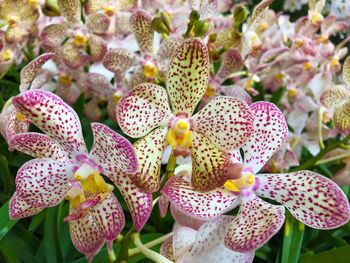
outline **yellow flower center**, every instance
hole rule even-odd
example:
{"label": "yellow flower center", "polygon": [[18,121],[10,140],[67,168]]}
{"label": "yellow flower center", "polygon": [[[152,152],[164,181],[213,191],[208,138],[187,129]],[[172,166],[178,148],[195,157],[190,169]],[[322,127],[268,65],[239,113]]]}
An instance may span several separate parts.
{"label": "yellow flower center", "polygon": [[225,188],[229,190],[234,192],[238,192],[243,188],[249,187],[255,184],[255,179],[254,175],[250,172],[244,172],[241,177],[237,179],[233,180],[227,180],[224,185]]}
{"label": "yellow flower center", "polygon": [[71,76],[65,73],[62,73],[60,76],[58,81],[62,84],[67,85],[71,85],[72,81],[72,78],[70,77]]}
{"label": "yellow flower center", "polygon": [[33,7],[34,7],[38,6],[39,2],[39,0],[29,0],[28,3]]}
{"label": "yellow flower center", "polygon": [[294,88],[289,89],[288,92],[288,97],[293,98],[297,95],[297,89],[293,87]]}
{"label": "yellow flower center", "polygon": [[19,20],[19,18],[17,16],[11,15],[7,17],[7,22],[10,28],[12,28],[16,27]]}
{"label": "yellow flower center", "polygon": [[324,44],[328,42],[328,36],[324,35],[321,35],[317,40],[318,43],[323,43]]}
{"label": "yellow flower center", "polygon": [[294,42],[296,47],[299,48],[303,46],[304,41],[301,39],[296,39]]}
{"label": "yellow flower center", "polygon": [[322,14],[317,12],[315,12],[311,15],[310,19],[312,24],[314,25],[318,25],[322,22],[324,18]]}
{"label": "yellow flower center", "polygon": [[311,62],[305,62],[303,65],[304,70],[308,71],[309,70],[313,67],[312,66]]}
{"label": "yellow flower center", "polygon": [[150,62],[148,62],[144,65],[143,70],[144,76],[149,79],[155,79],[157,76],[158,70],[156,66],[152,63]]}
{"label": "yellow flower center", "polygon": [[339,59],[335,57],[333,58],[332,58],[331,62],[331,66],[334,68],[336,68],[340,66]]}
{"label": "yellow flower center", "polygon": [[275,80],[282,81],[283,81],[283,80],[285,76],[285,74],[283,73],[278,73],[275,78],[277,79]]}
{"label": "yellow flower center", "polygon": [[108,16],[113,16],[116,12],[116,8],[110,6],[106,6],[105,8],[104,6],[104,13]]}
{"label": "yellow flower center", "polygon": [[176,123],[169,130],[167,136],[167,140],[169,144],[172,148],[174,150],[181,148],[179,149],[187,149],[191,147],[192,145],[192,132],[190,129],[190,125],[187,119],[180,119],[176,121]]}
{"label": "yellow flower center", "polygon": [[323,112],[322,117],[322,122],[326,124],[331,120],[331,119],[327,112]]}
{"label": "yellow flower center", "polygon": [[260,32],[264,32],[268,27],[268,24],[265,22],[261,22],[263,23],[260,23],[258,28]]}
{"label": "yellow flower center", "polygon": [[213,84],[209,84],[206,91],[205,96],[210,97],[214,96],[216,93],[216,86]]}
{"label": "yellow flower center", "polygon": [[25,122],[28,122],[28,120],[22,113],[18,112],[17,112],[15,117],[17,117],[15,118],[19,121]]}
{"label": "yellow flower center", "polygon": [[1,60],[4,61],[9,61],[11,58],[13,53],[12,52],[10,49],[6,49],[2,51],[1,54]]}
{"label": "yellow flower center", "polygon": [[79,47],[84,47],[86,45],[87,41],[86,35],[85,37],[84,35],[77,33],[79,34],[76,34],[73,40],[74,44]]}
{"label": "yellow flower center", "polygon": [[270,169],[272,173],[277,173],[281,172],[281,168],[279,162],[275,161],[271,161],[270,165]]}

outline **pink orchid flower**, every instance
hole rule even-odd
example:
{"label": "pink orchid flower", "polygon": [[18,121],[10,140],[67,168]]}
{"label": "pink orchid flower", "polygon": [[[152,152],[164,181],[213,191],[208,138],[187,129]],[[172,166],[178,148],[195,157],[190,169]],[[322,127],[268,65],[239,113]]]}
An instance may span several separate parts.
{"label": "pink orchid flower", "polygon": [[56,95],[42,90],[32,90],[23,93],[13,98],[13,105],[29,120],[46,134],[32,132],[20,133],[11,138],[10,143],[17,149],[36,158],[24,164],[18,171],[16,179],[16,191],[10,202],[10,215],[11,219],[27,217],[35,214],[47,207],[55,206],[66,198],[70,201],[70,213],[65,219],[69,222],[72,240],[77,249],[86,255],[90,261],[106,241],[110,249],[113,241],[120,232],[124,226],[124,216],[122,208],[112,191],[113,186],[105,182],[101,174],[107,176],[117,187],[125,199],[132,214],[135,227],[140,232],[150,214],[152,207],[152,195],[143,192],[134,185],[126,174],[136,172],[138,164],[135,153],[130,143],[124,138],[103,124],[91,123],[94,136],[94,143],[89,154],[85,145],[80,122],[76,113]]}
{"label": "pink orchid flower", "polygon": [[[285,141],[287,134],[287,126],[283,115],[275,105],[267,102],[257,102],[250,106],[255,115],[255,131],[242,148],[244,157],[237,151],[231,152],[231,157],[243,165],[242,176],[238,179],[227,181],[223,186],[207,192],[196,191],[192,185],[181,178],[173,177],[164,187],[161,191],[172,204],[185,213],[203,219],[213,218],[225,213],[240,205],[238,214],[225,229],[225,245],[234,251],[245,252],[255,250],[268,241],[283,226],[285,207],[289,209],[293,216],[306,225],[318,229],[329,229],[336,228],[348,222],[350,215],[349,203],[345,194],[334,182],[327,178],[311,171],[302,171],[286,174],[257,174],[273,154]],[[274,200],[283,205],[271,205],[257,196]]]}
{"label": "pink orchid flower", "polygon": [[[153,84],[142,84],[127,93],[119,102],[117,108],[117,119],[122,130],[128,135],[134,138],[141,138],[134,145],[139,161],[139,171],[134,176],[139,185],[148,191],[156,191],[159,187],[159,178],[161,161],[164,150],[168,144],[172,147],[173,155],[185,157],[191,155],[193,168],[192,181],[195,188],[205,190],[214,188],[230,177],[235,177],[235,173],[231,162],[224,151],[242,146],[252,133],[253,119],[249,108],[246,103],[235,98],[223,97],[216,97],[199,112],[192,116],[194,110],[207,89],[209,74],[209,62],[207,46],[199,39],[193,38],[182,42],[173,55],[167,72],[166,85],[167,90],[160,86]],[[169,107],[168,93],[171,100],[172,112]]]}

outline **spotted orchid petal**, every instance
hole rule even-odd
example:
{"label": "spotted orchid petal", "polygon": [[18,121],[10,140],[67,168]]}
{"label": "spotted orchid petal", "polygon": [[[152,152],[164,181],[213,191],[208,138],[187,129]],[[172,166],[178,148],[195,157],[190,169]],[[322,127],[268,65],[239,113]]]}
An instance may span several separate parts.
{"label": "spotted orchid petal", "polygon": [[152,209],[152,193],[147,193],[142,190],[133,183],[131,178],[127,175],[120,172],[117,172],[115,178],[113,181],[123,196],[128,206],[130,212],[132,216],[133,223],[136,230],[140,232],[147,221],[151,213]]}
{"label": "spotted orchid petal", "polygon": [[157,57],[160,59],[156,62],[164,64],[163,61],[169,61],[172,56],[174,52],[183,40],[181,37],[169,37],[162,42],[157,53]]}
{"label": "spotted orchid petal", "polygon": [[171,213],[175,221],[182,226],[188,227],[192,229],[198,230],[201,225],[205,222],[205,220],[199,219],[197,217],[186,214],[176,207],[177,206],[171,205],[170,207]]}
{"label": "spotted orchid petal", "polygon": [[91,92],[92,96],[94,96],[108,100],[107,99],[115,92],[114,88],[107,77],[104,75],[97,73],[88,73],[86,77],[85,86],[86,92],[90,94]]}
{"label": "spotted orchid petal", "polygon": [[161,217],[165,217],[168,211],[169,203],[169,202],[165,196],[163,195],[162,194],[159,198],[158,203],[160,214]]}
{"label": "spotted orchid petal", "polygon": [[58,0],[57,3],[63,17],[64,16],[65,17],[67,21],[73,23],[77,23],[81,21],[81,4],[79,0]]}
{"label": "spotted orchid petal", "polygon": [[21,84],[20,85],[20,91],[23,92],[29,88],[31,83],[41,70],[43,65],[55,55],[54,53],[46,53],[39,56],[28,64],[21,70],[20,75]]}
{"label": "spotted orchid petal", "polygon": [[224,184],[226,180],[231,179],[237,179],[241,174],[241,165],[233,163],[227,156],[226,153],[221,150],[217,147],[205,136],[199,133],[193,131],[192,136],[192,146],[190,149],[192,161],[192,176],[191,178],[193,187],[199,190],[204,191],[211,190]]}
{"label": "spotted orchid petal", "polygon": [[130,22],[132,30],[133,33],[139,46],[141,54],[142,53],[152,53],[153,47],[153,34],[152,21],[152,17],[150,14],[143,10],[137,10],[131,15],[130,20]]}
{"label": "spotted orchid petal", "polygon": [[30,90],[13,98],[13,103],[20,112],[34,124],[49,136],[57,141],[62,147],[66,151],[71,155],[87,153],[87,151],[82,133],[81,125],[78,117],[74,110],[69,106],[59,97],[49,92],[41,90]]}
{"label": "spotted orchid petal", "polygon": [[162,155],[166,146],[167,146],[166,137],[169,128],[158,128],[153,131],[147,135],[135,142],[133,146],[138,158],[139,164],[139,171],[134,176],[135,183],[140,187],[146,191],[150,192],[154,192],[158,190],[160,182],[160,172]]}
{"label": "spotted orchid petal", "polygon": [[22,133],[14,135],[9,142],[9,145],[15,149],[31,156],[35,158],[50,158],[56,160],[62,160],[60,161],[68,160],[68,155],[55,140],[44,134],[32,132],[25,132],[27,133]]}
{"label": "spotted orchid petal", "polygon": [[38,89],[42,88],[44,84],[46,84],[54,75],[54,73],[48,70],[44,69],[43,68],[41,73],[34,78],[30,86],[30,89]]}
{"label": "spotted orchid petal", "polygon": [[197,236],[190,252],[182,258],[182,263],[193,263],[210,262],[215,263],[228,262],[251,263],[254,257],[254,252],[250,252],[244,253],[236,252],[229,249],[224,246],[224,241],[225,231],[228,224],[233,220],[234,216],[221,216],[203,224],[198,231]]}
{"label": "spotted orchid petal", "polygon": [[225,246],[232,250],[240,252],[247,252],[256,250],[264,244],[275,234],[279,231],[283,224],[285,218],[284,214],[285,210],[283,206],[272,205],[264,201],[251,192],[246,192],[247,196],[241,196],[242,200],[242,204],[240,205],[240,209],[237,215],[228,226],[226,232],[224,242],[225,242]]}
{"label": "spotted orchid petal", "polygon": [[49,207],[54,206],[63,200],[70,188],[69,184],[69,180],[73,175],[73,164],[67,161],[58,161],[47,158],[43,158],[39,159],[34,159],[26,163],[17,171],[16,182],[17,196],[30,205],[38,207]]}
{"label": "spotted orchid petal", "polygon": [[194,130],[203,134],[219,147],[226,150],[242,147],[252,134],[254,130],[254,117],[248,105],[243,101],[236,98],[224,97],[220,96],[214,98],[200,111],[191,118],[192,124],[191,128]]}
{"label": "spotted orchid petal", "polygon": [[326,107],[329,108],[334,108],[350,97],[350,90],[343,86],[338,85],[331,88],[325,90],[322,94],[320,98],[321,103]]}
{"label": "spotted orchid petal", "polygon": [[107,51],[107,45],[105,41],[100,37],[93,35],[88,37],[88,43],[90,48],[90,52],[91,60],[94,62],[98,62],[102,60],[104,56]]}
{"label": "spotted orchid petal", "polygon": [[69,67],[73,69],[76,69],[82,66],[84,63],[83,59],[82,59],[80,51],[78,47],[71,42],[68,42],[64,44],[64,45],[61,52],[62,58],[65,64]]}
{"label": "spotted orchid petal", "polygon": [[65,25],[59,24],[50,24],[44,28],[41,34],[41,39],[44,45],[46,45],[52,47],[57,47],[61,45],[66,38],[67,36],[67,28]]}
{"label": "spotted orchid petal", "polygon": [[238,204],[237,196],[228,190],[224,188],[217,188],[213,190],[206,192],[200,192],[193,188],[190,183],[179,177],[172,177],[166,184],[160,192],[165,195],[171,203],[186,214],[202,219],[208,219],[216,217],[235,208]]}
{"label": "spotted orchid petal", "polygon": [[92,215],[102,231],[103,231],[105,239],[111,243],[119,235],[125,224],[125,219],[123,210],[121,206],[114,193],[109,193],[105,199],[96,205],[91,207],[89,211]]}
{"label": "spotted orchid petal", "polygon": [[179,225],[180,224],[175,224],[173,230],[174,234],[173,235],[173,250],[174,258],[175,262],[190,250],[196,238],[197,231],[191,228]]}
{"label": "spotted orchid petal", "polygon": [[243,147],[244,155],[244,167],[251,167],[256,174],[259,171],[271,157],[281,146],[285,142],[288,130],[284,115],[274,104],[267,102],[257,102],[250,105],[250,107],[255,117],[254,124],[254,133],[248,140]]}
{"label": "spotted orchid petal", "polygon": [[216,75],[216,79],[221,83],[229,77],[229,75],[241,69],[243,65],[243,61],[241,56],[238,50],[236,49],[231,49],[224,53],[224,54],[222,58],[222,62],[219,70],[217,74]]}
{"label": "spotted orchid petal", "polygon": [[144,83],[136,87],[123,96],[119,102],[117,108],[117,118],[120,126],[124,133],[134,138],[142,137],[157,127],[162,126],[167,126],[169,120],[172,116],[169,106],[166,90],[162,87],[154,84],[148,84]]}
{"label": "spotted orchid petal", "polygon": [[133,72],[131,76],[130,75],[130,80],[128,81],[128,85],[131,89],[140,85],[146,83],[150,82],[148,78],[145,76],[144,72],[144,68],[140,65],[133,68]]}
{"label": "spotted orchid petal", "polygon": [[172,110],[175,116],[179,113],[185,113],[189,116],[191,115],[207,89],[209,74],[209,59],[208,50],[205,44],[199,38],[194,38],[183,41],[174,52],[168,69],[166,80],[166,84],[171,102]]}
{"label": "spotted orchid petal", "polygon": [[32,216],[40,212],[43,208],[33,206],[28,204],[18,196],[16,192],[15,192],[9,202],[9,218],[13,220],[27,217]]}
{"label": "spotted orchid petal", "polygon": [[86,26],[90,32],[94,33],[95,34],[103,34],[107,32],[109,28],[110,23],[110,19],[106,15],[99,13],[94,13],[96,14],[89,15],[86,20]]}
{"label": "spotted orchid petal", "polygon": [[103,65],[110,71],[116,74],[116,79],[120,81],[124,78],[125,73],[130,67],[134,65],[136,60],[137,60],[137,56],[131,52],[128,51],[123,49],[111,49],[106,53],[104,58],[103,61]]}
{"label": "spotted orchid petal", "polygon": [[129,141],[105,125],[98,123],[93,123],[91,124],[94,136],[94,141],[90,155],[95,159],[97,163],[101,165],[106,173],[106,175],[112,179],[116,171],[121,171],[127,173],[136,173],[138,168],[138,163],[136,155],[132,145]]}
{"label": "spotted orchid petal", "polygon": [[347,101],[343,103],[335,109],[333,119],[336,127],[340,132],[344,134],[348,134],[350,131],[350,100],[347,100]]}
{"label": "spotted orchid petal", "polygon": [[348,222],[350,218],[350,209],[346,196],[343,192],[334,182],[327,178],[311,171],[299,171],[299,172],[288,174],[261,174],[257,175],[260,185],[256,192],[257,195],[275,200],[289,209],[293,216],[305,224],[313,228],[320,229],[329,229],[336,228]]}
{"label": "spotted orchid petal", "polygon": [[350,56],[348,56],[345,60],[343,64],[343,69],[342,74],[344,82],[349,86],[350,86]]}
{"label": "spotted orchid petal", "polygon": [[70,233],[72,242],[76,249],[87,257],[87,258],[90,263],[92,259],[97,253],[104,244],[105,242],[104,234],[92,215],[89,212],[86,216],[69,222]]}
{"label": "spotted orchid petal", "polygon": [[165,257],[169,259],[170,260],[175,261],[174,257],[173,246],[173,238],[172,236],[168,238],[163,242],[163,243],[160,248],[160,254]]}

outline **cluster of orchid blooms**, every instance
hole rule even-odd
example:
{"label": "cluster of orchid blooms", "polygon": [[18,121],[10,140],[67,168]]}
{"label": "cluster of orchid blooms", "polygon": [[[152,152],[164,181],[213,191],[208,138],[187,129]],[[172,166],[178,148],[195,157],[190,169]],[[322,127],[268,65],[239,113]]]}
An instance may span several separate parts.
{"label": "cluster of orchid blooms", "polygon": [[[125,226],[124,212],[113,191],[116,186],[127,203],[135,230],[140,232],[151,214],[153,200],[158,202],[161,215],[165,216],[169,207],[175,222],[172,234],[153,258],[161,262],[252,262],[255,251],[280,230],[285,220],[285,207],[298,220],[307,226],[318,229],[334,229],[350,220],[350,209],[347,197],[336,183],[350,184],[348,166],[332,179],[308,170],[285,173],[290,167],[299,165],[303,146],[314,156],[324,149],[324,140],[338,137],[347,139],[350,129],[350,60],[346,46],[350,38],[345,38],[335,46],[331,36],[346,32],[349,26],[336,12],[324,13],[325,0],[309,1],[309,14],[292,23],[288,16],[268,9],[273,0],[263,0],[249,13],[245,4],[232,1],[194,1],[28,0],[0,0],[0,75],[5,75],[12,65],[27,60],[26,51],[30,46],[36,57],[21,70],[20,93],[5,104],[0,116],[0,130],[10,149],[20,151],[35,158],[24,164],[16,174],[16,191],[11,199],[9,212],[12,219],[24,218],[68,200],[71,208],[66,218],[74,246],[91,261],[105,243],[113,260],[113,242]],[[92,120],[94,142],[90,152],[86,147],[79,118],[71,106],[82,93],[85,98],[85,116]],[[104,116],[104,108],[127,136],[138,139],[134,144],[104,124],[98,123]],[[278,106],[266,101],[252,102],[252,97],[264,94],[267,100],[282,88],[283,92]],[[327,154],[330,159],[345,159],[350,156],[345,150],[337,149]],[[31,132],[30,125],[34,125],[44,133]],[[224,214],[238,207],[236,216]],[[161,174],[162,165],[167,165],[165,176]],[[279,205],[271,204],[265,200],[275,200]]]}

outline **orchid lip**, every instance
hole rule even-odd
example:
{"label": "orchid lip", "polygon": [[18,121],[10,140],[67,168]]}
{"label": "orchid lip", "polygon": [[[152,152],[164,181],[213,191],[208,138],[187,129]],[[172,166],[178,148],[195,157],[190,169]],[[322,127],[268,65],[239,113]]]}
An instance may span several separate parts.
{"label": "orchid lip", "polygon": [[244,189],[251,188],[249,187],[254,187],[256,183],[256,179],[252,169],[248,168],[247,168],[242,171],[242,175],[240,178],[236,179],[230,179],[225,182],[224,187],[229,190],[233,192],[240,192]]}

